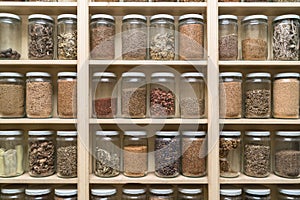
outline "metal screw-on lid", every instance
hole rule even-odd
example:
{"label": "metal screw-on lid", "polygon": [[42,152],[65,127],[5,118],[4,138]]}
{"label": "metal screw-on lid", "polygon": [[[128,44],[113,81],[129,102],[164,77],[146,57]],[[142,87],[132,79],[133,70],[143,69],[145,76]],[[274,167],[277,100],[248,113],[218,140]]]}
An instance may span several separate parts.
{"label": "metal screw-on lid", "polygon": [[57,136],[62,136],[66,137],[71,136],[77,136],[78,132],[77,134],[77,131],[57,131]]}
{"label": "metal screw-on lid", "polygon": [[218,18],[219,20],[228,19],[234,20],[238,20],[238,17],[234,15],[220,15]]}
{"label": "metal screw-on lid", "polygon": [[146,136],[147,135],[146,131],[126,131],[125,130],[124,135],[131,136]]}
{"label": "metal screw-on lid", "polygon": [[276,135],[281,136],[285,136],[296,137],[300,136],[300,131],[278,131],[277,130]]}
{"label": "metal screw-on lid", "polygon": [[252,16],[247,16],[242,19],[242,22],[246,21],[251,20],[257,19],[268,20],[268,17],[264,15],[250,15]]}
{"label": "metal screw-on lid", "polygon": [[122,77],[145,77],[145,74],[141,72],[126,72],[122,74]]}
{"label": "metal screw-on lid", "polygon": [[173,21],[174,21],[174,17],[170,15],[166,14],[159,14],[152,16],[150,19],[150,21],[157,19],[169,19]]}
{"label": "metal screw-on lid", "polygon": [[73,19],[77,19],[77,15],[71,14],[62,14],[57,17],[58,20],[62,19],[66,19],[70,18]]}
{"label": "metal screw-on lid", "polygon": [[185,78],[188,77],[204,77],[203,73],[191,72],[186,72],[188,73],[184,73],[180,76]]}
{"label": "metal screw-on lid", "polygon": [[28,20],[35,19],[44,19],[52,21],[54,21],[54,19],[50,16],[42,14],[33,14],[29,16],[28,19]]}
{"label": "metal screw-on lid", "polygon": [[241,134],[241,132],[239,131],[221,131],[220,134],[220,136],[240,136]]}
{"label": "metal screw-on lid", "polygon": [[14,14],[8,13],[0,13],[0,18],[12,18],[20,21],[21,20],[20,16]]}
{"label": "metal screw-on lid", "polygon": [[117,76],[113,73],[109,72],[95,72],[93,75],[93,77],[110,77],[114,78]]}
{"label": "metal screw-on lid", "polygon": [[205,136],[206,134],[206,132],[204,131],[183,131],[182,134],[184,136],[192,136],[190,137],[196,136],[194,137],[199,136]]}
{"label": "metal screw-on lid", "polygon": [[10,130],[8,131],[0,131],[0,136],[19,136],[23,134],[23,131],[19,130]]}
{"label": "metal screw-on lid", "polygon": [[147,21],[147,18],[145,16],[137,14],[131,14],[124,16],[122,20],[125,21],[123,20],[132,19],[140,19],[146,21]]}
{"label": "metal screw-on lid", "polygon": [[174,76],[174,74],[169,72],[154,72],[156,73],[152,73],[151,77],[154,78],[166,77],[170,77],[173,78]]}
{"label": "metal screw-on lid", "polygon": [[270,136],[270,132],[268,131],[247,131],[246,130],[245,135],[250,136]]}
{"label": "metal screw-on lid", "polygon": [[158,195],[168,195],[173,193],[174,191],[172,187],[173,186],[165,185],[160,185],[158,186],[151,186],[150,191],[150,193]]}
{"label": "metal screw-on lid", "polygon": [[0,75],[0,77],[8,77],[19,78],[23,78],[24,77],[21,73],[11,72],[1,72]]}
{"label": "metal screw-on lid", "polygon": [[54,134],[54,131],[41,131],[38,130],[34,131],[28,131],[28,135],[33,136],[49,136]]}
{"label": "metal screw-on lid", "polygon": [[101,136],[114,136],[119,135],[119,132],[117,131],[96,131],[96,135]]}
{"label": "metal screw-on lid", "polygon": [[75,72],[59,72],[57,76],[60,77],[75,77],[76,78],[77,77],[77,73]]}
{"label": "metal screw-on lid", "polygon": [[296,188],[289,188],[283,187],[285,188],[279,188],[278,190],[281,194],[293,196],[300,196],[300,189],[295,187]]}
{"label": "metal screw-on lid", "polygon": [[266,188],[246,188],[245,191],[246,193],[252,195],[256,195],[261,196],[270,195],[270,189]]}
{"label": "metal screw-on lid", "polygon": [[135,195],[140,195],[146,193],[146,190],[144,186],[140,185],[125,185],[124,187],[123,185],[122,191],[124,194]]}
{"label": "metal screw-on lid", "polygon": [[25,192],[26,195],[33,196],[37,196],[49,194],[51,191],[51,189],[26,189]]}
{"label": "metal screw-on lid", "polygon": [[299,78],[300,77],[299,73],[279,73],[275,75],[274,78]]}
{"label": "metal screw-on lid", "polygon": [[105,14],[94,14],[96,15],[92,15],[91,18],[92,19],[101,19],[99,18],[107,19],[115,21],[115,18],[113,16]]}
{"label": "metal screw-on lid", "polygon": [[242,189],[221,189],[220,192],[221,195],[226,196],[238,196],[242,194]]}
{"label": "metal screw-on lid", "polygon": [[251,73],[247,74],[247,78],[257,78],[255,77],[262,78],[270,78],[271,76],[271,74],[269,73],[263,73],[265,72],[261,73],[260,72],[258,73]]}
{"label": "metal screw-on lid", "polygon": [[22,193],[24,193],[25,189],[23,185],[5,185],[7,186],[3,186],[1,189],[1,193],[3,194],[12,195]]}
{"label": "metal screw-on lid", "polygon": [[219,77],[242,77],[242,73],[238,72],[224,72],[220,73]]}
{"label": "metal screw-on lid", "polygon": [[116,188],[107,186],[105,187],[104,187],[100,189],[91,189],[91,191],[92,195],[99,196],[108,196],[115,195],[117,192]]}
{"label": "metal screw-on lid", "polygon": [[56,195],[64,197],[72,196],[77,195],[77,189],[55,189],[55,195]]}
{"label": "metal screw-on lid", "polygon": [[179,185],[178,187],[178,191],[183,194],[190,195],[195,195],[200,194],[202,193],[202,189],[194,186],[186,185]]}
{"label": "metal screw-on lid", "polygon": [[293,19],[300,20],[300,16],[295,14],[288,14],[284,15],[278,16],[274,18],[273,22],[285,19]]}
{"label": "metal screw-on lid", "polygon": [[165,137],[172,136],[173,137],[174,136],[178,136],[179,134],[179,132],[177,131],[157,131],[156,134],[158,136],[167,136]]}
{"label": "metal screw-on lid", "polygon": [[27,74],[26,72],[26,77],[51,77],[51,75],[49,73],[45,72],[28,72]]}
{"label": "metal screw-on lid", "polygon": [[187,14],[183,15],[179,17],[179,21],[192,18],[194,19],[198,19],[203,20],[203,16],[198,14]]}

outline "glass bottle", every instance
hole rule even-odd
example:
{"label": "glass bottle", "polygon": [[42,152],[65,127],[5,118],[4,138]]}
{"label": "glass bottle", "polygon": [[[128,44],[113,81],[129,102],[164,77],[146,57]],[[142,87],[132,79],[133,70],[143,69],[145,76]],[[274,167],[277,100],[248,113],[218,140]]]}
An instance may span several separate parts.
{"label": "glass bottle", "polygon": [[[237,60],[238,58],[238,17],[234,15],[220,15],[218,19],[219,19],[219,60]],[[235,1],[238,2],[240,1]]]}
{"label": "glass bottle", "polygon": [[150,50],[149,54],[151,60],[174,60],[175,58],[175,30],[174,17],[170,15],[164,14],[158,14],[160,15],[155,15],[150,18],[150,37],[149,35],[150,41]]}
{"label": "glass bottle", "polygon": [[269,176],[270,172],[271,163],[270,160],[271,153],[270,138],[270,132],[268,131],[247,131],[246,133],[245,131],[244,146],[244,160],[243,164],[244,174],[248,176],[261,178],[259,177],[265,177]]}
{"label": "glass bottle", "polygon": [[122,189],[122,200],[147,200],[146,187],[142,185],[135,185],[127,184],[129,185],[124,185]]}
{"label": "glass bottle", "polygon": [[124,175],[130,177],[142,177],[146,175],[148,170],[148,146],[147,133],[144,131],[126,131],[124,132],[124,136],[123,147],[124,145],[123,159]]}
{"label": "glass bottle", "polygon": [[178,200],[204,200],[204,197],[202,188],[198,186],[188,185],[179,185],[178,188]]}
{"label": "glass bottle", "polygon": [[245,83],[244,90],[245,94],[244,95],[244,106],[245,108],[244,113],[246,118],[270,118],[271,116],[271,75],[268,73],[249,73],[251,74],[247,74],[247,78]]}
{"label": "glass bottle", "polygon": [[232,186],[225,187],[223,186],[220,191],[221,197],[220,195],[220,200],[240,200],[244,199],[242,197],[242,189],[232,187]]}
{"label": "glass bottle", "polygon": [[54,200],[77,200],[77,189],[57,189],[53,190],[55,191],[55,196]]}
{"label": "glass bottle", "polygon": [[3,200],[21,200],[25,199],[25,189],[24,185],[5,185],[7,186],[3,186],[1,189],[0,199]]}
{"label": "glass bottle", "polygon": [[146,116],[147,104],[147,91],[145,74],[140,72],[127,72],[122,74],[122,86],[121,105],[122,117],[129,118],[145,118]]}
{"label": "glass bottle", "polygon": [[106,186],[99,187],[97,188],[91,189],[91,200],[117,200],[118,198],[116,197],[117,191],[117,189],[115,187],[106,185]]}
{"label": "glass bottle", "polygon": [[24,79],[23,81],[24,76],[22,74],[13,72],[2,72],[0,75],[0,117],[3,118],[15,118],[24,117],[25,113],[25,88]]}
{"label": "glass bottle", "polygon": [[243,17],[242,24],[242,59],[245,60],[267,60],[268,56],[268,17],[264,15],[252,15],[244,18]]}
{"label": "glass bottle", "polygon": [[300,198],[300,191],[299,187],[295,186],[282,186],[278,188],[278,200],[299,200]]}
{"label": "glass bottle", "polygon": [[270,197],[271,192],[270,189],[263,186],[261,186],[257,185],[257,186],[250,187],[252,186],[248,186],[243,190],[245,191],[245,195],[244,199],[247,200],[258,200],[256,199],[263,200],[271,200],[271,195]]}
{"label": "glass bottle", "polygon": [[21,50],[22,52],[21,44],[22,40],[21,33],[22,33],[21,26],[21,18],[17,15],[12,14],[8,13],[0,13],[0,60],[2,59],[19,60],[21,56]]}
{"label": "glass bottle", "polygon": [[276,133],[275,142],[275,146],[274,144],[275,149],[274,162],[275,160],[274,172],[276,175],[281,176],[287,178],[299,178],[300,176],[300,132],[298,131],[277,131]]}
{"label": "glass bottle", "polygon": [[189,73],[184,73],[181,75],[180,94],[180,108],[181,118],[193,118],[197,119],[200,118],[204,118],[205,114],[205,93],[206,85],[204,80],[204,76],[202,73],[192,72],[187,72]]}
{"label": "glass bottle", "polygon": [[166,200],[175,200],[174,194],[174,190],[172,186],[170,185],[151,185],[150,188],[150,193],[149,200],[161,200],[159,199]]}
{"label": "glass bottle", "polygon": [[24,138],[23,131],[15,130],[11,130],[13,131],[0,131],[0,177],[13,177],[23,175],[25,166],[24,167],[25,158],[24,160],[25,155],[24,150]]}
{"label": "glass bottle", "polygon": [[26,196],[25,200],[48,200],[53,199],[53,197],[51,193],[51,189],[49,188],[38,189],[38,188],[33,189],[31,188],[27,188],[29,189],[25,189],[25,192]]}
{"label": "glass bottle", "polygon": [[94,169],[94,173],[96,176],[103,177],[112,177],[116,176],[120,174],[121,158],[121,143],[120,139],[119,132],[115,131],[96,131],[95,135],[93,148],[94,152],[94,164],[93,162]]}

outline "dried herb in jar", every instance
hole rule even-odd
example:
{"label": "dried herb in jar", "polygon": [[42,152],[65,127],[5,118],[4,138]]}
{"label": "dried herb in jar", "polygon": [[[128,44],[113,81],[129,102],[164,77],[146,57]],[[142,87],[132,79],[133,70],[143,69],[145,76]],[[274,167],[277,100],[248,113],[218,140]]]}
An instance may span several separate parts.
{"label": "dried herb in jar", "polygon": [[267,58],[268,52],[267,41],[260,39],[253,38],[250,38],[242,40],[242,54],[243,60],[266,60]]}
{"label": "dried herb in jar", "polygon": [[62,177],[76,177],[77,175],[77,146],[73,145],[68,145],[70,146],[62,146],[57,149],[57,173]]}
{"label": "dried herb in jar", "polygon": [[167,91],[160,88],[155,88],[151,90],[150,95],[150,108],[151,116],[156,117],[166,117],[175,115],[175,96],[172,91]]}
{"label": "dried herb in jar", "polygon": [[300,173],[300,151],[292,150],[282,150],[275,153],[275,170],[276,174],[286,177],[298,177]]}
{"label": "dried herb in jar", "polygon": [[252,89],[254,90],[250,90],[246,91],[245,104],[245,116],[248,118],[262,118],[269,117],[271,112],[271,91],[268,89]]}
{"label": "dried herb in jar", "polygon": [[145,87],[140,87],[142,88],[126,88],[122,89],[122,115],[125,117],[129,117],[133,118],[144,117],[146,114],[146,96],[147,92]]}
{"label": "dried herb in jar", "polygon": [[159,33],[155,35],[150,43],[150,58],[153,60],[174,60],[175,58],[175,37],[173,33]]}
{"label": "dried herb in jar", "polygon": [[116,176],[119,174],[120,170],[120,157],[117,153],[113,153],[106,151],[108,150],[103,149],[100,147],[96,147],[95,158],[95,169],[94,171],[95,175],[103,177],[109,177]]}
{"label": "dried herb in jar", "polygon": [[76,60],[77,58],[77,31],[73,31],[75,32],[70,32],[62,33],[57,36],[58,49],[57,50],[58,55],[58,59],[67,60]]}

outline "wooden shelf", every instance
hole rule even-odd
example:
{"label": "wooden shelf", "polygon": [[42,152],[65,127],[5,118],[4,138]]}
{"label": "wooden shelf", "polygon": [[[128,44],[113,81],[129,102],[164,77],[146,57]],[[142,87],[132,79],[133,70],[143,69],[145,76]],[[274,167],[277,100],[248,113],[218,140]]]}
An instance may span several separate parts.
{"label": "wooden shelf", "polygon": [[52,67],[61,66],[74,66],[74,68],[77,64],[77,61],[75,60],[1,60],[0,65],[10,65],[25,66],[23,65],[29,66],[27,65],[38,67],[47,65],[48,66],[54,66]]}
{"label": "wooden shelf", "polygon": [[165,61],[145,60],[102,60],[91,60],[90,63],[91,66],[121,66],[119,65],[126,66],[132,66],[143,65],[147,66],[147,65],[151,66],[155,65],[156,66],[161,66],[159,65],[166,66],[205,66],[207,65],[207,61]]}
{"label": "wooden shelf", "polygon": [[221,67],[226,66],[238,66],[245,67],[254,66],[252,67],[259,66],[257,67],[266,66],[276,66],[280,67],[285,66],[300,66],[300,61],[219,61],[219,64]]}
{"label": "wooden shelf", "polygon": [[267,124],[274,125],[278,125],[276,124],[285,125],[299,125],[300,123],[300,119],[220,119],[220,124],[255,124],[262,124],[269,125]]}
{"label": "wooden shelf", "polygon": [[180,124],[207,124],[207,119],[182,119],[178,118],[172,119],[154,119],[150,118],[142,119],[129,119],[117,118],[115,119],[90,119],[90,124],[171,124],[169,125],[175,124],[173,125]]}
{"label": "wooden shelf", "polygon": [[57,177],[57,175],[53,175],[48,177],[45,177],[37,178],[29,176],[27,173],[20,176],[11,178],[0,178],[0,183],[3,184],[77,184],[78,180],[77,178],[64,179],[62,178]]}
{"label": "wooden shelf", "polygon": [[220,178],[220,183],[223,184],[300,184],[300,179],[290,179],[279,177],[273,174],[272,173],[269,177],[263,178],[255,178],[247,176],[243,174],[236,178]]}
{"label": "wooden shelf", "polygon": [[75,119],[61,119],[57,118],[41,119],[35,119],[21,118],[18,118],[14,119],[0,119],[0,124],[76,124],[77,122],[77,120]]}

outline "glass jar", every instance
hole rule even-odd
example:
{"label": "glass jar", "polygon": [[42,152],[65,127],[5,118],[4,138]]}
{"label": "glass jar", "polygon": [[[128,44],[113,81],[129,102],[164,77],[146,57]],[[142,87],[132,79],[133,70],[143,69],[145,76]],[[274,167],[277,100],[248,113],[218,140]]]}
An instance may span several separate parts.
{"label": "glass jar", "polygon": [[23,174],[24,172],[24,160],[25,162],[24,155],[25,157],[24,150],[24,138],[23,131],[15,130],[11,131],[0,131],[0,177],[10,177],[19,176]]}
{"label": "glass jar", "polygon": [[170,185],[151,185],[150,188],[150,193],[149,200],[175,200],[174,194],[174,190],[172,186]]}
{"label": "glass jar", "polygon": [[124,136],[123,147],[124,145],[123,159],[124,175],[130,177],[141,177],[146,175],[148,170],[148,146],[147,133],[144,131],[126,131],[124,132]]}
{"label": "glass jar", "polygon": [[134,185],[128,184],[130,185],[124,185],[122,189],[122,200],[147,200],[146,187],[147,186],[139,185]]}
{"label": "glass jar", "polygon": [[[122,24],[122,58],[125,60],[146,60],[147,56],[147,19],[145,16],[141,15],[131,14],[133,15],[127,15],[123,17]],[[129,0],[132,1],[142,1],[140,0]]]}
{"label": "glass jar", "polygon": [[57,17],[58,22],[57,27],[57,58],[63,60],[76,60],[77,58],[77,16],[72,14],[62,14]]}
{"label": "glass jar", "polygon": [[122,93],[121,97],[122,117],[129,118],[145,118],[146,116],[147,100],[147,91],[145,74],[140,72],[127,72],[122,74]]}
{"label": "glass jar", "polygon": [[219,152],[220,166],[220,175],[221,177],[230,178],[238,177],[240,175],[241,167],[240,168],[241,162],[241,132],[239,131],[224,131],[220,132]]}
{"label": "glass jar", "polygon": [[300,191],[299,187],[295,186],[283,186],[278,188],[278,200],[299,200],[300,198]]}
{"label": "glass jar", "polygon": [[271,162],[270,163],[271,155],[270,136],[270,132],[268,131],[247,131],[246,133],[245,131],[244,146],[244,163],[243,161],[244,167],[243,165],[244,172],[247,176],[256,177],[265,177],[269,176],[270,172],[270,168]]}
{"label": "glass jar", "polygon": [[45,60],[49,60],[54,59],[54,22],[53,18],[47,15],[37,14],[33,14],[28,17],[28,22],[29,20],[28,27],[28,59]]}
{"label": "glass jar", "polygon": [[0,197],[1,200],[21,200],[25,199],[25,189],[23,185],[7,185],[2,187]]}
{"label": "glass jar", "polygon": [[93,148],[94,152],[94,173],[96,176],[103,177],[112,177],[116,176],[120,174],[121,158],[121,143],[119,133],[116,131],[96,131],[95,135]]}
{"label": "glass jar", "polygon": [[272,2],[300,2],[300,0],[272,0]]}
{"label": "glass jar", "polygon": [[182,60],[200,60],[204,58],[204,27],[203,16],[198,14],[187,14],[179,17],[179,59]]}
{"label": "glass jar", "polygon": [[117,93],[116,85],[117,79],[116,81],[116,76],[114,73],[106,72],[97,72],[93,74],[93,80],[92,78],[93,86],[93,92],[94,90],[93,99],[94,117],[99,118],[113,118],[117,113],[117,95],[114,94]]}
{"label": "glass jar", "polygon": [[292,118],[296,119],[299,118],[299,90],[300,92],[299,77],[300,77],[299,73],[280,73],[274,76],[273,89],[273,117],[276,118],[288,118],[292,119]]}
{"label": "glass jar", "polygon": [[58,105],[57,110],[59,118],[76,118],[77,116],[77,73],[75,72],[59,72],[57,76],[58,76],[58,80],[57,82],[58,86],[57,103]]}
{"label": "glass jar", "polygon": [[241,0],[219,0],[219,2],[241,2]]}
{"label": "glass jar", "polygon": [[56,0],[59,2],[77,2],[77,0]]}
{"label": "glass jar", "polygon": [[[237,60],[238,58],[238,17],[234,15],[220,15],[218,19],[219,19],[219,60]],[[235,1],[238,2],[240,1]]]}
{"label": "glass jar", "polygon": [[149,53],[150,59],[155,60],[174,60],[175,58],[175,30],[174,17],[170,15],[162,14],[158,14],[160,15],[155,15],[150,18],[150,47]]}
{"label": "glass jar", "polygon": [[189,73],[184,73],[181,75],[180,94],[180,106],[181,118],[193,118],[197,119],[200,118],[204,118],[205,114],[205,93],[206,85],[204,80],[204,76],[202,73],[192,72],[187,72]]}
{"label": "glass jar", "polygon": [[63,178],[70,178],[77,177],[77,132],[75,131],[57,131],[57,139],[56,137],[57,143],[57,163],[56,161],[57,169],[57,176]]}
{"label": "glass jar", "polygon": [[206,164],[207,148],[205,140],[206,132],[202,131],[183,131],[182,134],[181,149],[182,147],[181,166],[182,167],[181,171],[184,176],[191,177],[198,177],[205,176],[206,174]]}
{"label": "glass jar", "polygon": [[50,74],[45,72],[30,72],[26,73],[27,80],[26,81],[26,113],[28,118],[48,118],[52,116],[53,96],[52,98],[53,92],[52,83]]}
{"label": "glass jar", "polygon": [[300,132],[298,131],[278,131],[277,133],[276,131],[275,146],[274,144],[275,150],[274,162],[275,164],[274,169],[274,173],[279,176],[281,176],[287,178],[299,178],[300,176]]}
{"label": "glass jar", "polygon": [[112,16],[104,14],[97,14],[91,16],[90,29],[90,47],[91,59],[95,59],[110,60],[114,59],[115,55],[115,18]]}
{"label": "glass jar", "polygon": [[244,93],[245,91],[244,97],[245,111],[244,109],[245,117],[248,118],[270,118],[271,116],[271,75],[268,73],[249,73],[251,74],[247,74],[247,77],[244,88]]}
{"label": "glass jar", "polygon": [[53,197],[51,193],[51,189],[47,188],[40,189],[36,188],[37,189],[33,189],[29,188],[31,189],[26,189],[25,192],[26,196],[25,200],[46,200],[53,199]]}
{"label": "glass jar", "polygon": [[245,60],[267,60],[268,56],[268,17],[264,15],[252,15],[244,18],[243,17],[242,24],[242,59]]}
{"label": "glass jar", "polygon": [[150,114],[152,118],[170,118],[175,117],[176,110],[175,99],[176,101],[175,92],[175,78],[173,73],[163,72],[159,72],[157,73],[153,73],[151,76],[150,97]]}
{"label": "glass jar", "polygon": [[28,131],[28,155],[29,171],[29,175],[33,177],[44,177],[52,175],[55,173],[55,164],[56,158],[54,132],[52,131],[42,131],[39,130],[35,131]]}
{"label": "glass jar", "polygon": [[180,143],[179,132],[173,131],[158,131],[157,133],[156,131],[155,146],[155,175],[162,178],[175,177],[179,175],[180,171]]}
{"label": "glass jar", "polygon": [[21,56],[21,52],[22,50],[21,45],[22,39],[21,32],[22,34],[21,27],[21,18],[17,15],[12,14],[8,13],[0,13],[0,60],[2,59],[19,60]]}
{"label": "glass jar", "polygon": [[258,186],[258,185],[256,186],[252,186],[254,187],[249,186],[244,189],[245,193],[245,195],[244,199],[247,200],[258,200],[256,199],[263,200],[271,200],[271,195],[270,197],[271,192],[270,189],[263,186]]}
{"label": "glass jar", "polygon": [[178,188],[178,200],[204,200],[204,197],[203,193],[202,188],[193,186],[191,185],[179,185]]}
{"label": "glass jar", "polygon": [[241,118],[242,116],[242,73],[238,72],[224,72],[220,74],[219,90],[220,96],[219,95],[220,101],[220,106],[219,110],[220,114],[220,118],[228,118],[226,119],[235,118]]}
{"label": "glass jar", "polygon": [[54,200],[77,200],[77,189],[55,189],[55,196]]}
{"label": "glass jar", "polygon": [[3,118],[13,118],[24,117],[25,113],[25,83],[24,85],[23,75],[19,73],[9,72],[4,72],[0,73],[0,117]]}
{"label": "glass jar", "polygon": [[29,0],[27,1],[36,2],[56,2],[56,0]]}
{"label": "glass jar", "polygon": [[267,2],[272,1],[274,0],[244,0],[244,2]]}
{"label": "glass jar", "polygon": [[118,198],[116,197],[117,191],[117,189],[115,187],[106,185],[98,188],[91,189],[91,200],[117,200]]}
{"label": "glass jar", "polygon": [[233,186],[229,186],[227,187],[223,186],[220,191],[220,200],[240,200],[244,199],[242,197],[242,189],[231,187]]}

